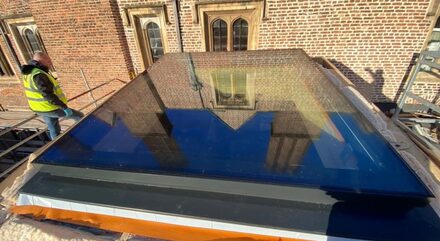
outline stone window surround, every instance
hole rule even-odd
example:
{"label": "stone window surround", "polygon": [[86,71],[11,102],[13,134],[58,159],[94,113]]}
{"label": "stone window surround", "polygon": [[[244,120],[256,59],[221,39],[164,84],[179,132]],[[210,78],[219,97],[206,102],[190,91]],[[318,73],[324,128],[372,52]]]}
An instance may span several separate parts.
{"label": "stone window surround", "polygon": [[[22,32],[27,29],[31,29],[35,33],[41,47],[45,52],[45,48],[36,26],[35,22],[32,16],[27,17],[9,19],[5,19],[5,23],[7,30],[11,35],[19,53],[21,60],[25,63],[33,56],[29,56],[29,48],[28,44],[24,38]],[[29,25],[24,27],[25,24]]]}
{"label": "stone window surround", "polygon": [[213,30],[213,23],[217,20],[223,20],[227,25],[227,51],[233,51],[233,25],[237,20],[241,19],[245,20],[248,24],[248,37],[247,50],[254,50],[256,47],[256,38],[255,40],[256,33],[256,29],[255,22],[252,17],[253,13],[249,11],[242,11],[238,12],[232,11],[223,11],[225,12],[206,13],[206,22],[207,22],[206,26],[207,28],[204,35],[205,37],[205,51],[214,51]]}
{"label": "stone window surround", "polygon": [[146,38],[146,33],[143,28],[146,22],[154,22],[159,25],[160,29],[163,47],[163,53],[169,53],[169,47],[166,26],[170,24],[167,13],[167,9],[165,4],[160,4],[158,5],[143,5],[135,6],[128,8],[124,8],[123,20],[124,24],[127,29],[133,30],[135,41],[136,46],[138,53],[142,58],[141,64],[144,69],[147,69],[150,64],[153,63],[153,58],[149,46],[147,48],[148,41]]}
{"label": "stone window surround", "polygon": [[232,41],[232,23],[237,19],[242,18],[248,22],[248,50],[255,50],[258,45],[258,30],[260,23],[264,18],[263,12],[265,4],[265,1],[258,0],[254,1],[236,1],[225,1],[212,3],[206,2],[199,3],[195,5],[196,12],[193,16],[193,21],[200,24],[202,31],[202,36],[201,40],[202,46],[202,51],[210,51],[213,49],[212,44],[212,34],[211,27],[213,22],[218,19],[226,21],[228,28],[228,50],[231,51]]}

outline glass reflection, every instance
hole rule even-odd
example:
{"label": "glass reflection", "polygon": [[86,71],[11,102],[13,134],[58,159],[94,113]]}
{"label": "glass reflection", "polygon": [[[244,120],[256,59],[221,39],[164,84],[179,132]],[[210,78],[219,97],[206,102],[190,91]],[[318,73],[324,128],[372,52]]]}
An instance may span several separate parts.
{"label": "glass reflection", "polygon": [[337,90],[304,52],[297,50],[262,51],[219,53],[168,54],[146,72],[139,76],[78,125],[38,159],[39,163],[128,171],[227,179],[288,185],[296,185],[348,192],[385,193],[396,195],[427,195],[427,191],[386,142]]}
{"label": "glass reflection", "polygon": [[212,74],[215,96],[215,106],[218,108],[226,108],[247,107],[251,107],[249,97],[248,95],[252,92],[252,87],[248,82],[247,76],[246,72],[242,71],[220,71]]}

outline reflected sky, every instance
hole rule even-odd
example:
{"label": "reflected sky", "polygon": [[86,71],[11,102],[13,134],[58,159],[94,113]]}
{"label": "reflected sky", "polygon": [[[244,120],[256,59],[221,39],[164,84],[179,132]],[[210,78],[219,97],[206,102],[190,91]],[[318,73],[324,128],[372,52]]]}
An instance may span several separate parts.
{"label": "reflected sky", "polygon": [[335,191],[421,197],[430,194],[389,145],[339,92],[305,53],[299,50],[283,51],[258,51],[218,53],[169,54],[164,56],[145,73],[140,75],[75,127],[37,159],[38,163],[134,172],[167,174],[309,187]]}

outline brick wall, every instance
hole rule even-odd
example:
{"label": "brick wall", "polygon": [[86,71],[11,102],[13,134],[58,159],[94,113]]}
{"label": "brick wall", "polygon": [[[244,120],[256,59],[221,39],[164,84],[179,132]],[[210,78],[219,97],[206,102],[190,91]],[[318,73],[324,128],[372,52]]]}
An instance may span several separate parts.
{"label": "brick wall", "polygon": [[[114,78],[125,80],[129,79],[130,62],[129,55],[127,51],[125,39],[118,30],[122,24],[118,9],[107,0],[82,1],[70,0],[59,0],[55,1],[30,1],[30,8],[40,32],[47,51],[52,58],[60,80],[67,96],[71,97],[87,90],[79,70],[83,69],[92,87]],[[97,97],[106,93],[111,88],[121,83],[114,82],[112,86],[94,92]],[[77,107],[91,101],[87,96],[78,102]]]}
{"label": "brick wall", "polygon": [[[331,60],[368,97],[374,101],[393,101],[414,53],[422,50],[432,20],[425,16],[430,0],[331,0],[313,1],[267,0],[267,19],[261,20],[258,33],[257,49],[302,48],[311,56],[322,56]],[[0,4],[0,17],[22,14],[31,14],[35,20],[47,49],[52,58],[61,82],[69,97],[87,90],[78,69],[83,68],[92,87],[109,79],[117,77],[128,81],[130,71],[142,69],[141,58],[137,49],[133,29],[123,24],[124,8],[144,5],[165,4],[170,23],[166,27],[170,52],[176,52],[178,49],[172,0],[133,0],[53,1],[46,0],[34,1],[13,1],[3,0]],[[184,51],[199,52],[202,48],[202,34],[200,23],[193,23],[194,6],[195,0],[180,0],[181,33]],[[0,103],[4,106],[26,106],[22,92],[18,83],[0,84]],[[425,95],[433,95],[438,91],[438,85],[421,83],[416,89]],[[95,93],[99,96],[120,85],[116,84]],[[77,102],[78,106],[90,101],[90,97],[86,96]],[[0,39],[0,48],[7,53],[4,43]]]}
{"label": "brick wall", "polygon": [[[32,15],[37,25],[46,49],[53,61],[60,82],[68,98],[72,97],[87,90],[79,70],[83,69],[91,87],[95,86],[114,78],[118,78],[125,81],[129,80],[129,72],[133,69],[124,34],[121,30],[122,23],[117,5],[114,1],[103,0],[95,1],[80,1],[71,0],[67,1],[31,1],[26,5],[26,13]],[[94,92],[95,97],[99,98],[113,89],[118,89],[122,83],[116,81]],[[73,102],[71,106],[78,107],[83,106],[91,101],[90,95],[86,95]],[[8,10],[3,16],[10,16],[23,6],[14,2],[18,5],[6,5]],[[5,103],[6,107],[10,104],[14,106],[11,95],[6,96],[2,94],[0,98],[0,103]],[[26,107],[23,95],[15,105]],[[22,91],[19,84],[14,84],[14,90],[17,94]],[[1,86],[1,91],[9,93],[8,87]],[[2,44],[2,50],[6,48]]]}
{"label": "brick wall", "polygon": [[[430,0],[328,0],[312,1],[267,0],[267,14],[268,20],[263,20],[259,28],[258,49],[299,48],[303,48],[310,56],[322,56],[332,60],[336,65],[349,79],[353,81],[362,92],[373,101],[388,101],[393,100],[412,57],[413,53],[421,51],[432,20],[425,17]],[[200,37],[202,32],[200,26],[192,23],[192,12],[191,8],[195,0],[184,0],[181,5],[182,31],[183,46],[185,51],[199,51],[201,47]],[[371,72],[365,69],[370,68]]]}

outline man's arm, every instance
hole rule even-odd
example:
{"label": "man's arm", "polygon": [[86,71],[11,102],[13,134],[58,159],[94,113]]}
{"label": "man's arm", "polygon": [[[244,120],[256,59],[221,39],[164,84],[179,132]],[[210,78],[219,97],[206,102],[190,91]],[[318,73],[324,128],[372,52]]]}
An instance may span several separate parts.
{"label": "man's arm", "polygon": [[50,102],[52,104],[61,107],[63,110],[67,108],[66,104],[63,103],[54,93],[54,86],[47,76],[44,74],[38,74],[34,76],[34,81],[36,88],[40,91],[44,98]]}

